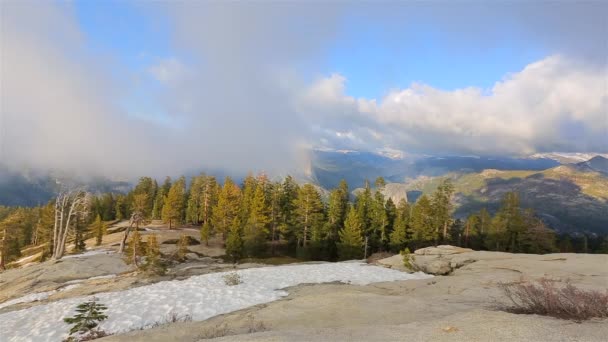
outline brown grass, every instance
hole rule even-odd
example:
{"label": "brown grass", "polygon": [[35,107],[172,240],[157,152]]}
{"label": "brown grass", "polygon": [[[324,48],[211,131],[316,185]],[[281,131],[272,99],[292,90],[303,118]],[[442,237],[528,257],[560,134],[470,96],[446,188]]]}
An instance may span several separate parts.
{"label": "brown grass", "polygon": [[593,318],[604,318],[608,317],[608,289],[604,292],[592,290],[584,290],[576,287],[569,282],[561,283],[555,280],[546,278],[542,278],[536,281],[524,281],[513,283],[501,283],[500,286],[511,303],[504,305],[500,305],[500,309],[510,312],[521,314],[535,314],[577,321],[587,320]]}

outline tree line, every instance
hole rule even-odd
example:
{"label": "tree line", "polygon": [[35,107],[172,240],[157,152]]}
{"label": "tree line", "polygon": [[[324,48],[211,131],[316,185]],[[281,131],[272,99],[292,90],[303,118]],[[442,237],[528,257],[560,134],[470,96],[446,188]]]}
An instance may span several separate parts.
{"label": "tree line", "polygon": [[493,216],[485,209],[464,219],[453,219],[454,188],[449,179],[444,180],[432,194],[420,196],[414,204],[403,200],[397,203],[383,195],[385,180],[379,176],[372,185],[368,182],[353,195],[346,181],[341,181],[338,187],[327,192],[311,184],[298,184],[290,175],[279,181],[271,181],[265,174],[247,176],[240,185],[227,176],[220,185],[214,176],[203,174],[191,178],[188,185],[184,176],[172,181],[168,176],[160,186],[154,178],[142,177],[128,194],[105,193],[93,196],[82,191],[63,193],[47,204],[34,208],[0,207],[0,267],[19,257],[22,249],[29,246],[42,246],[45,257],[61,258],[66,241],[73,243],[76,251],[84,250],[84,239],[94,237],[99,245],[110,221],[129,219],[136,227],[151,219],[163,220],[171,229],[184,224],[199,226],[201,241],[207,244],[212,237],[217,237],[225,245],[227,255],[235,261],[245,257],[262,257],[276,255],[289,255],[312,260],[335,260],[361,258],[380,251],[398,252],[406,248],[413,250],[430,245],[449,244],[478,249],[524,253],[575,252],[608,252],[608,240],[604,237],[582,235],[578,237],[557,236],[529,209],[521,209],[517,193],[506,193],[500,208]]}

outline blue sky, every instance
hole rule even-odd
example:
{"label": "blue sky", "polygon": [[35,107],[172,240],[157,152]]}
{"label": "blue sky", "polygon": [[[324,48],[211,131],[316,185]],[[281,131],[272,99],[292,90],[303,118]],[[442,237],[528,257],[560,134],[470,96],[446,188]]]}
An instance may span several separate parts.
{"label": "blue sky", "polygon": [[49,168],[89,166],[93,171],[123,172],[140,175],[155,170],[161,175],[174,174],[203,165],[216,169],[282,171],[303,161],[302,152],[315,148],[402,152],[406,154],[524,156],[542,152],[608,152],[608,93],[606,89],[608,42],[607,2],[450,1],[408,2],[315,2],[309,1],[243,2],[179,1],[0,1],[2,71],[1,109],[7,136],[3,142],[7,160]]}
{"label": "blue sky", "polygon": [[[527,41],[519,36],[511,26],[499,32],[501,40],[491,45],[480,45],[474,41],[453,35],[437,26],[431,18],[420,17],[406,24],[386,24],[381,20],[365,18],[355,12],[343,16],[338,25],[337,35],[328,44],[319,58],[322,62],[314,72],[326,74],[339,73],[347,78],[346,93],[354,97],[381,98],[390,90],[407,87],[414,82],[426,84],[444,90],[451,90],[472,86],[488,89],[507,74],[520,71],[528,64],[544,57],[551,53],[531,40]],[[75,7],[78,21],[86,37],[90,49],[103,53],[110,53],[134,73],[144,75],[146,70],[160,60],[168,58],[184,58],[183,53],[172,43],[173,31],[169,21],[152,8],[128,1],[75,1]],[[145,104],[146,94],[156,91],[155,79],[144,77],[137,90],[123,101],[129,112],[136,112],[139,105],[148,112],[158,111],[153,104]]]}

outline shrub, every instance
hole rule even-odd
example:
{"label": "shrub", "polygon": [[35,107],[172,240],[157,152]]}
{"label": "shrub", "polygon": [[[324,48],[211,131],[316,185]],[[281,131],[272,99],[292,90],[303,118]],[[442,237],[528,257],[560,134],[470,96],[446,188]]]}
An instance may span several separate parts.
{"label": "shrub", "polygon": [[229,334],[230,334],[231,331],[226,323],[221,323],[217,325],[209,328],[204,329],[198,336],[198,339],[212,339],[225,336]]}
{"label": "shrub", "polygon": [[102,313],[108,308],[105,305],[97,303],[95,297],[92,300],[79,304],[76,309],[77,314],[72,317],[64,318],[65,322],[73,325],[69,333],[70,337],[65,340],[69,342],[76,341],[87,341],[105,336],[107,334],[101,330],[96,329],[99,323],[109,317]]}
{"label": "shrub", "polygon": [[500,286],[510,301],[510,305],[501,305],[501,309],[510,312],[524,314],[535,314],[577,321],[585,320],[596,317],[599,318],[604,318],[608,317],[608,290],[604,293],[597,291],[580,289],[576,287],[569,282],[559,283],[555,280],[544,278],[531,282],[524,281],[513,283],[501,283]]}
{"label": "shrub", "polygon": [[248,333],[254,333],[263,331],[267,330],[267,328],[266,324],[262,321],[257,321],[252,313],[247,314],[248,328]]}
{"label": "shrub", "polygon": [[226,285],[230,286],[234,286],[242,283],[243,282],[241,277],[238,273],[234,272],[230,273],[223,275],[223,278]]}
{"label": "shrub", "polygon": [[411,253],[409,249],[407,247],[402,251],[400,253],[403,257],[403,262],[405,267],[411,270],[415,270],[415,267],[412,263],[413,260],[414,262],[414,257]]}

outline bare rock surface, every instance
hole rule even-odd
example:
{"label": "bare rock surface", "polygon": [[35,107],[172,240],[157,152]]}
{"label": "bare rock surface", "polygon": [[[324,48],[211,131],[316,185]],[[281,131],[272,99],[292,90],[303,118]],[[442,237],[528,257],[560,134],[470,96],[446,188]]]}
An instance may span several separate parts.
{"label": "bare rock surface", "polygon": [[[444,253],[440,254],[417,254],[416,257],[444,258],[453,269],[449,276],[438,276],[432,279],[401,281],[360,286],[337,284],[303,285],[288,289],[290,294],[285,299],[220,316],[201,322],[184,322],[164,325],[152,329],[108,337],[101,341],[216,341],[479,341],[604,341],[608,333],[608,320],[593,320],[580,323],[533,315],[519,315],[498,311],[497,304],[506,300],[498,287],[499,283],[547,277],[563,281],[570,280],[575,286],[605,291],[608,287],[608,255],[562,254],[532,255],[474,251],[462,251],[458,253]],[[382,260],[387,266],[398,267],[401,255]]]}

